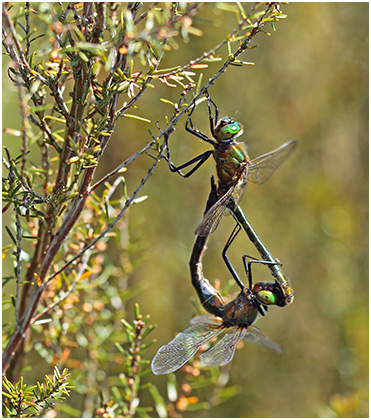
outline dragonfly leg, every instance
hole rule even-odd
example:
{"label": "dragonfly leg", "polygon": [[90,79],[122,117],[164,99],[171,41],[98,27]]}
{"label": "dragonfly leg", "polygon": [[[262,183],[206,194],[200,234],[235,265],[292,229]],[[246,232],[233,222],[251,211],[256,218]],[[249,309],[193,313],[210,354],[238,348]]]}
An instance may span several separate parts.
{"label": "dragonfly leg", "polygon": [[239,278],[237,273],[231,263],[227,255],[227,251],[230,246],[241,229],[240,225],[238,224],[237,224],[229,238],[222,252],[222,254],[224,261],[233,277],[238,285],[241,289],[242,290],[244,289],[244,285]]}
{"label": "dragonfly leg", "polygon": [[211,176],[211,188],[204,213],[205,214],[218,200],[217,191],[217,187],[213,176]]}
{"label": "dragonfly leg", "polygon": [[[209,114],[210,128],[212,136],[217,140],[217,138],[214,133],[214,129],[218,122],[219,118],[219,111],[217,106],[214,101],[210,98],[208,91],[205,88],[205,96],[207,97],[208,103],[208,110]],[[214,106],[215,110],[215,118],[213,117],[211,108],[210,103]]]}
{"label": "dragonfly leg", "polygon": [[199,138],[213,145],[215,145],[215,141],[214,140],[210,138],[199,130],[194,128],[191,118],[194,111],[196,107],[194,106],[187,119],[185,126],[186,131],[187,131]]}
{"label": "dragonfly leg", "polygon": [[[250,289],[252,289],[253,282],[252,277],[252,265],[253,263],[257,263],[269,265],[278,265],[282,266],[282,264],[276,262],[261,260],[259,260],[246,254],[242,256],[242,258],[243,262],[246,274],[247,274]],[[246,261],[249,257],[250,261],[246,262]]]}
{"label": "dragonfly leg", "polygon": [[[170,171],[175,172],[176,172],[183,177],[187,178],[195,172],[210,156],[213,152],[212,150],[207,151],[185,163],[179,166],[175,166],[173,162],[171,161],[169,148],[168,141],[168,134],[167,136],[166,134],[165,139],[167,154],[165,158],[167,160]],[[197,162],[198,162],[189,172],[185,173],[181,172],[181,170],[191,165]]]}

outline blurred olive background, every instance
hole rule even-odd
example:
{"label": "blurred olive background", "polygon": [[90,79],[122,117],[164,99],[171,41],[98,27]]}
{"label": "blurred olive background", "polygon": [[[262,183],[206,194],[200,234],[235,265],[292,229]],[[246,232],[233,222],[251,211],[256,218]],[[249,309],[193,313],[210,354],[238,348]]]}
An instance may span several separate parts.
{"label": "blurred olive background", "polygon": [[[230,383],[239,385],[241,393],[231,401],[204,414],[210,417],[287,417],[368,416],[368,99],[368,3],[294,3],[281,7],[289,18],[279,22],[271,37],[261,34],[251,44],[260,46],[243,54],[241,59],[256,62],[254,67],[230,67],[209,91],[223,115],[233,116],[244,124],[245,133],[240,139],[247,142],[250,158],[267,152],[294,138],[298,139],[298,148],[266,184],[259,186],[249,184],[241,205],[258,234],[273,255],[284,264],[283,270],[291,280],[295,293],[294,304],[284,308],[272,308],[257,325],[271,338],[284,347],[284,353],[278,354],[249,343],[236,353],[230,367]],[[162,163],[142,192],[150,197],[130,210],[130,228],[132,237],[140,240],[143,248],[141,262],[132,275],[131,284],[144,288],[137,299],[143,312],[151,314],[151,321],[159,325],[154,334],[159,342],[148,350],[154,355],[160,345],[166,344],[180,331],[186,328],[195,311],[192,301],[196,296],[191,284],[188,263],[195,237],[193,232],[201,219],[210,187],[210,176],[216,172],[211,159],[190,178],[184,179],[168,170],[166,163]],[[164,59],[163,67],[186,63],[216,45],[236,25],[233,14],[214,15],[206,4],[198,17],[217,19],[219,26],[204,26],[204,37],[194,38]],[[109,147],[100,174],[110,171],[149,140],[148,127],[145,123],[124,119]],[[213,283],[218,279],[224,285],[231,277],[221,258],[221,251],[234,225],[232,217],[224,217],[216,233],[211,237],[204,261],[204,275]],[[173,109],[160,101],[160,96],[178,102],[180,90],[160,88],[148,90],[138,104],[140,115],[153,121],[151,129],[156,130],[154,122],[172,114]],[[185,131],[183,118],[170,140],[173,161],[179,165],[208,149],[207,145]],[[231,248],[229,255],[240,276],[244,276],[241,258],[243,254],[258,255],[246,236],[241,233]],[[129,167],[127,178],[129,192],[133,191],[151,163],[149,158],[143,157]],[[194,112],[194,124],[203,131],[209,133],[206,103]],[[267,269],[257,267],[254,272],[254,281],[271,280]],[[165,377],[152,377],[153,381],[165,392]],[[204,73],[204,80],[213,75],[218,67],[214,63]],[[13,112],[9,106],[3,110],[4,120]]]}

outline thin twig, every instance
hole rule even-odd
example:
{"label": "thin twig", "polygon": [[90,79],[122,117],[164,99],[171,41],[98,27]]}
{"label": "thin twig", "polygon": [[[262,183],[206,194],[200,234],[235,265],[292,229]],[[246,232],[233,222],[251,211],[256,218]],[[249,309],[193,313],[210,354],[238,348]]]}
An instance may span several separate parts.
{"label": "thin twig", "polygon": [[[186,64],[174,70],[170,71],[166,73],[160,73],[160,77],[167,77],[176,74],[178,74],[188,69],[192,66],[199,63],[199,62],[212,56],[221,48],[228,43],[228,42],[247,21],[243,19],[238,23],[238,27],[233,29],[229,35],[215,47],[208,51],[204,53],[200,56],[190,61]],[[260,23],[261,21],[272,7],[275,3],[269,3],[268,7],[258,22]],[[257,2],[250,11],[251,15],[256,8],[258,4]],[[156,74],[154,72],[154,77]],[[245,50],[248,47],[246,46]],[[161,70],[158,71],[161,72]]]}
{"label": "thin twig", "polygon": [[47,197],[49,191],[48,190],[50,179],[49,171],[50,167],[50,161],[49,144],[47,144],[44,140],[42,143],[42,167],[45,173],[44,186],[44,193]]}
{"label": "thin twig", "polygon": [[141,181],[139,185],[130,198],[126,201],[124,206],[117,217],[107,227],[102,233],[91,242],[87,246],[74,257],[67,262],[61,269],[54,273],[47,279],[45,283],[49,282],[56,276],[62,272],[72,263],[78,259],[89,249],[93,246],[109,232],[116,224],[122,217],[126,211],[132,203],[140,191],[153,173],[155,169],[159,163],[162,157],[164,148],[166,146],[163,146],[160,153],[158,158],[149,170],[147,174]]}
{"label": "thin twig", "polygon": [[13,178],[13,179],[18,178],[20,181],[23,187],[32,195],[42,201],[48,203],[50,200],[48,196],[44,197],[32,189],[26,182],[24,178],[15,168],[13,165],[13,159],[11,159],[10,154],[7,148],[4,145],[4,149],[6,152],[9,160],[9,164],[3,157],[3,164],[5,164],[10,171],[10,176],[14,177]]}
{"label": "thin twig", "polygon": [[60,154],[62,149],[59,146],[56,142],[51,131],[49,127],[46,123],[45,119],[41,117],[42,116],[38,114],[40,120],[39,124],[43,131],[47,134],[49,141],[53,147],[54,147],[58,154]]}
{"label": "thin twig", "polygon": [[106,3],[104,2],[97,2],[93,4],[95,4],[96,12],[97,13],[95,21],[91,35],[93,44],[94,43],[99,43],[99,41],[100,37],[104,30],[106,14]]}
{"label": "thin twig", "polygon": [[105,182],[110,178],[118,173],[121,169],[125,167],[141,155],[155,144],[154,140],[148,144],[142,149],[123,162],[117,167],[98,181],[92,186],[91,186],[89,190],[89,194]]}
{"label": "thin twig", "polygon": [[146,89],[147,89],[148,85],[152,79],[152,77],[150,76],[146,79],[146,83],[144,84],[143,85],[139,92],[127,103],[115,113],[115,117],[114,122],[115,123],[119,117],[137,101],[143,94]]}
{"label": "thin twig", "polygon": [[159,56],[156,61],[157,61],[155,67],[148,72],[147,75],[148,76],[145,83],[142,87],[142,88],[138,93],[137,95],[133,97],[129,103],[125,105],[117,111],[115,117],[114,122],[128,109],[142,96],[145,90],[148,86],[152,79],[152,73],[155,72],[160,64],[164,54],[166,45],[167,45],[167,40],[165,40],[163,44],[163,47],[161,52]]}
{"label": "thin twig", "polygon": [[73,282],[68,290],[62,293],[58,299],[46,307],[38,314],[34,317],[32,318],[31,323],[32,324],[33,324],[45,314],[50,311],[55,307],[65,300],[74,290],[80,279],[80,278],[84,272],[88,263],[92,250],[91,250],[85,254],[80,263],[80,268],[76,275],[74,282]]}
{"label": "thin twig", "polygon": [[17,236],[17,246],[15,254],[16,260],[16,286],[15,309],[15,316],[16,324],[19,325],[19,299],[20,295],[21,275],[21,263],[22,241],[22,230],[20,218],[19,209],[15,207],[16,228]]}
{"label": "thin twig", "polygon": [[29,20],[30,16],[30,3],[28,2],[27,1],[25,5],[27,12],[25,16],[26,24],[26,43],[25,54],[26,60],[28,60],[30,51],[30,35],[29,37],[30,31],[30,24]]}
{"label": "thin twig", "polygon": [[107,184],[109,187],[105,194],[105,198],[106,202],[108,202],[113,194],[116,190],[118,186],[123,180],[125,178],[121,177],[118,177],[112,184],[112,185]]}
{"label": "thin twig", "polygon": [[142,13],[134,22],[135,26],[136,25],[147,16],[148,12],[153,8],[156,7],[159,3],[160,2],[155,2],[150,6],[149,6],[147,10]]}
{"label": "thin twig", "polygon": [[24,178],[24,174],[26,163],[28,151],[28,139],[27,128],[28,124],[27,117],[26,101],[19,75],[18,73],[15,78],[15,83],[18,89],[18,94],[19,98],[21,115],[22,123],[22,146],[21,150],[22,154],[21,171],[21,178]]}
{"label": "thin twig", "polygon": [[[3,29],[3,34],[7,47],[7,51],[15,64],[21,71],[22,74],[24,70],[29,74],[31,74],[45,85],[48,85],[48,81],[37,72],[34,72],[30,67],[26,59],[22,48],[19,43],[14,27],[11,22],[8,12],[6,8],[6,4],[7,3],[3,2],[2,15]],[[5,31],[8,30],[8,32]]]}
{"label": "thin twig", "polygon": [[185,107],[171,119],[169,123],[159,136],[159,138],[166,134],[170,134],[173,130],[173,126],[177,123],[182,116],[189,111],[200,98],[204,95],[204,91],[209,89],[222,74],[226,71],[227,67],[233,63],[239,55],[243,53],[247,49],[250,42],[252,38],[256,35],[260,28],[260,24],[272,7],[273,7],[274,3],[269,3],[269,4],[265,11],[256,23],[255,26],[249,35],[238,48],[234,54],[225,61],[225,62],[213,77],[209,79],[209,82],[201,88],[199,93],[193,97],[189,104]]}
{"label": "thin twig", "polygon": [[6,3],[3,3],[3,11],[2,15],[3,19],[3,44],[5,45],[6,49],[16,66],[21,70],[21,74],[26,84],[30,83],[27,75],[31,74],[44,85],[49,87],[52,95],[55,99],[62,115],[66,118],[66,123],[70,123],[70,117],[68,108],[60,92],[60,90],[54,80],[50,81],[31,69],[24,55],[22,48],[19,43],[14,27],[12,24],[6,9]]}

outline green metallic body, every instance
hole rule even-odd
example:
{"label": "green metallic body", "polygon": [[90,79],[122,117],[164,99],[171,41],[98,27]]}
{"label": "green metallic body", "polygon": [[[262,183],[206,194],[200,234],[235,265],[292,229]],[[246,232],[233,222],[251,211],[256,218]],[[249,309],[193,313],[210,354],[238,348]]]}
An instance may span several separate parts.
{"label": "green metallic body", "polygon": [[233,141],[233,142],[227,144],[219,143],[218,144],[213,154],[216,164],[216,170],[220,185],[220,188],[227,190],[235,183],[235,176],[241,169],[242,164],[244,168],[249,160],[245,147],[244,143],[238,143]]}
{"label": "green metallic body", "polygon": [[[209,313],[222,318],[224,322],[233,325],[251,325],[256,319],[258,312],[256,305],[253,301],[251,294],[255,295],[261,303],[268,305],[284,306],[283,302],[285,301],[282,295],[281,283],[273,282],[262,282],[254,283],[251,291],[245,288],[238,296],[229,303],[225,304],[223,298],[220,294],[209,282],[204,276],[202,260],[207,247],[209,237],[197,236],[193,248],[189,264],[191,276],[192,284],[196,291],[203,307]],[[217,190],[215,184],[212,179],[211,190],[207,203],[205,213],[211,208],[217,199]],[[254,240],[251,231],[254,233],[255,246],[260,246],[266,249],[259,239],[252,227],[249,233],[250,240]],[[243,218],[240,214],[238,219],[242,219],[246,228],[248,221],[242,212]],[[272,272],[277,273],[276,266]],[[268,251],[265,254],[270,255]],[[280,275],[284,278],[283,274]]]}
{"label": "green metallic body", "polygon": [[262,242],[245,215],[242,210],[240,206],[236,206],[231,209],[233,214],[235,218],[238,222],[243,228],[247,234],[249,238],[254,244],[263,260],[270,262],[269,267],[272,273],[281,292],[276,304],[279,306],[284,306],[289,304],[293,302],[294,296],[294,292],[289,281],[285,276],[276,260],[272,256],[268,250]]}
{"label": "green metallic body", "polygon": [[[210,349],[200,355],[200,361],[208,366],[221,366],[230,362],[233,358],[236,347],[241,340],[248,340],[276,351],[282,351],[281,347],[272,341],[253,324],[258,319],[259,311],[254,296],[262,296],[267,298],[267,304],[274,304],[275,283],[258,283],[253,285],[253,291],[245,288],[230,302],[225,303],[221,295],[209,282],[203,275],[202,259],[207,245],[208,237],[197,236],[191,256],[190,265],[192,283],[205,310],[218,318],[214,319],[206,316],[201,316],[192,320],[191,325],[179,334],[167,344],[159,349],[151,363],[153,373],[157,375],[170,373],[180,368],[203,346],[224,333],[223,337]],[[207,205],[207,209],[216,201],[216,189],[212,189]]]}
{"label": "green metallic body", "polygon": [[231,207],[231,201],[235,206],[239,203],[248,182],[260,184],[264,183],[287,158],[297,146],[295,140],[286,143],[275,150],[250,160],[244,143],[237,142],[236,138],[243,134],[243,129],[241,124],[232,120],[228,117],[224,117],[217,124],[214,131],[214,140],[210,140],[214,147],[213,155],[216,165],[216,169],[219,183],[218,188],[218,195],[219,199],[209,210],[204,216],[200,224],[196,230],[196,235],[208,236],[215,231],[227,206]]}
{"label": "green metallic body", "polygon": [[[192,284],[196,291],[202,305],[206,311],[213,315],[220,317],[227,325],[250,326],[256,319],[258,314],[258,310],[252,299],[251,292],[247,289],[242,290],[231,302],[225,304],[223,298],[220,294],[209,282],[203,275],[202,264],[203,255],[205,251],[208,238],[198,236],[194,245],[190,261],[190,267]],[[280,301],[280,297],[275,295],[277,291],[274,283],[255,283],[252,292],[257,296],[269,294],[270,298],[263,302],[266,304],[275,304]],[[270,295],[274,296],[273,300]]]}
{"label": "green metallic body", "polygon": [[276,150],[261,156],[251,161],[248,156],[245,144],[234,140],[243,133],[242,125],[225,116],[218,123],[214,131],[215,139],[213,155],[216,163],[216,169],[219,183],[216,194],[218,198],[211,206],[210,202],[202,220],[196,231],[198,237],[196,241],[200,240],[199,236],[208,237],[217,227],[224,211],[228,207],[237,221],[243,228],[259,252],[263,260],[271,263],[269,267],[276,281],[272,285],[271,290],[262,290],[258,298],[266,304],[275,304],[279,306],[284,306],[292,303],[294,296],[293,290],[288,279],[284,275],[279,265],[262,242],[244,214],[238,204],[248,181],[259,183],[265,182],[271,175],[284,161],[296,147],[296,140],[286,143]]}

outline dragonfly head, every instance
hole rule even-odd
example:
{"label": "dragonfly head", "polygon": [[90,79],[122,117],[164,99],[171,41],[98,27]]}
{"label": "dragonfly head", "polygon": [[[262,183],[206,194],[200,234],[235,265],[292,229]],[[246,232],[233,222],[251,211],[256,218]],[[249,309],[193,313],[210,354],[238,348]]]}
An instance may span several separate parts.
{"label": "dragonfly head", "polygon": [[228,117],[224,117],[220,119],[215,127],[214,132],[215,137],[217,138],[219,142],[227,142],[233,140],[242,135],[244,130],[242,124]]}
{"label": "dragonfly head", "polygon": [[275,283],[271,283],[259,282],[260,283],[255,283],[253,288],[253,292],[260,303],[264,304],[265,305],[277,305],[279,302],[279,297],[277,294],[276,285]]}

